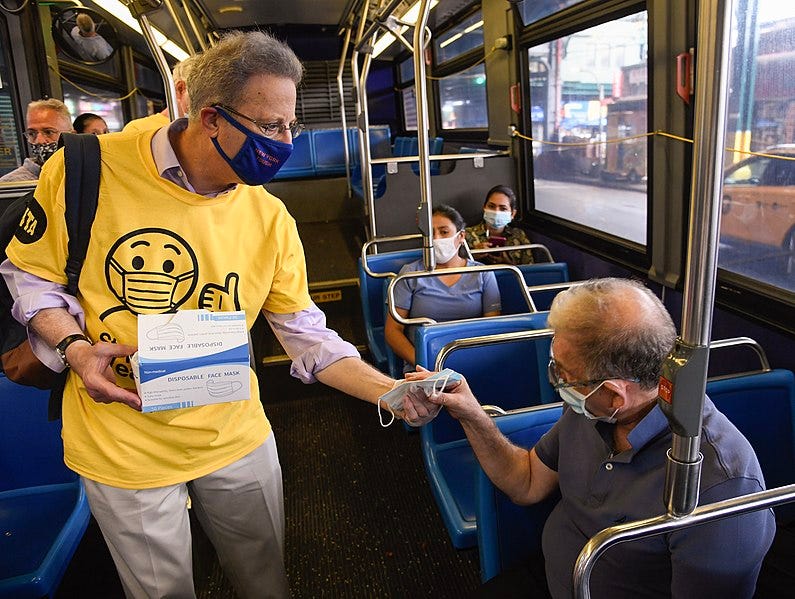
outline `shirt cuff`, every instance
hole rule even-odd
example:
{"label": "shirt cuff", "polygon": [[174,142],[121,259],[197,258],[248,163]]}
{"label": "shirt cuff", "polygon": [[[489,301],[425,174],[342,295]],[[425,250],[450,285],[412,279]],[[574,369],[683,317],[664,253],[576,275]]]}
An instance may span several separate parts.
{"label": "shirt cuff", "polygon": [[288,314],[279,314],[263,310],[263,313],[280,343],[292,361],[290,372],[292,376],[307,384],[315,382],[317,373],[343,358],[351,357],[360,358],[359,353],[353,345],[339,337],[337,333],[326,326],[325,314],[313,303],[308,309]]}

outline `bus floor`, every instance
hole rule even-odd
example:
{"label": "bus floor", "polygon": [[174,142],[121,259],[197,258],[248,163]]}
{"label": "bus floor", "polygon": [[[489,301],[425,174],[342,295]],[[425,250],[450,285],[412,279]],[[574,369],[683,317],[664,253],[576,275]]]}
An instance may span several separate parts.
{"label": "bus floor", "polygon": [[[418,433],[409,433],[399,421],[384,429],[379,424],[375,407],[317,383],[307,386],[289,376],[288,366],[269,366],[261,374],[263,403],[275,433],[283,472],[286,520],[286,562],[292,595],[295,599],[321,597],[413,597],[456,598],[468,595],[479,586],[477,549],[458,551],[452,547],[430,491],[423,467]],[[100,597],[110,599],[123,596],[114,567],[97,527],[93,520],[67,571],[57,597]],[[233,598],[235,594],[223,574],[211,544],[199,526],[194,526],[194,566],[197,598]]]}

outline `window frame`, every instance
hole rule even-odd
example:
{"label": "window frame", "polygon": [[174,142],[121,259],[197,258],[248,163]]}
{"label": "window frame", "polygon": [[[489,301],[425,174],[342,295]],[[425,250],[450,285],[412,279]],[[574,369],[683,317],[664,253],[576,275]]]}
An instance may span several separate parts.
{"label": "window frame", "polygon": [[[651,248],[653,233],[651,224],[652,206],[652,177],[653,145],[648,137],[647,142],[647,169],[649,184],[647,188],[647,204],[646,247],[642,245],[536,210],[535,206],[532,144],[523,141],[520,145],[520,178],[525,177],[520,183],[527,192],[524,199],[524,215],[535,223],[541,224],[546,235],[634,270],[648,271],[651,265]],[[651,11],[644,0],[610,0],[603,2],[587,1],[533,23],[517,32],[517,52],[520,66],[523,108],[521,118],[523,131],[531,131],[531,106],[528,49],[606,23],[646,10],[651,24]],[[647,100],[647,127],[652,122],[654,107],[651,92]],[[652,73],[650,59],[647,65],[650,83]],[[521,19],[517,13],[516,18],[517,26],[521,26]],[[651,25],[649,25],[649,41],[651,42]]]}
{"label": "window frame", "polygon": [[[441,126],[442,118],[440,88],[440,82],[435,79],[431,79],[434,99],[433,105],[434,117],[437,124],[437,133],[442,134],[446,141],[485,143],[488,139],[488,127],[446,129]],[[485,41],[484,45],[461,54],[441,64],[437,63],[437,58],[434,47],[431,51],[433,56],[430,68],[430,75],[435,78],[443,78],[467,70],[483,59],[485,55]],[[439,37],[463,21],[478,12],[482,12],[481,3],[476,3],[449,17],[438,29],[433,32],[433,38]]]}

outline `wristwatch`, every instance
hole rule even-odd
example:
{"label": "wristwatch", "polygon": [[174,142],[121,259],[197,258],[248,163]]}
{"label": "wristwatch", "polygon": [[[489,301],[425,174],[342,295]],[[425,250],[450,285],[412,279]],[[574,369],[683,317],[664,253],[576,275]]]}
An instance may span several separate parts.
{"label": "wristwatch", "polygon": [[66,367],[70,367],[66,357],[66,349],[73,343],[79,341],[85,341],[92,345],[94,345],[87,336],[83,334],[71,334],[66,337],[56,345],[55,350],[58,355]]}

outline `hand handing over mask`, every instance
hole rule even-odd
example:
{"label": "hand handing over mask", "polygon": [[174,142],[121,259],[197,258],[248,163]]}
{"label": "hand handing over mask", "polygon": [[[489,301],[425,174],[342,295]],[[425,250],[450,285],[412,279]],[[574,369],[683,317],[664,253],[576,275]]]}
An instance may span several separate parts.
{"label": "hand handing over mask", "polygon": [[[392,390],[381,396],[378,401],[379,418],[383,427],[388,427],[394,420],[396,414],[411,426],[421,426],[433,419],[439,412],[441,408],[438,402],[433,402],[430,398],[438,394],[444,389],[450,389],[462,379],[461,375],[449,369],[436,373],[423,370],[423,376],[415,379],[409,379],[409,375],[416,373],[408,373],[407,378],[396,382]],[[382,402],[386,405],[393,418],[388,423],[384,423],[381,412]]]}

